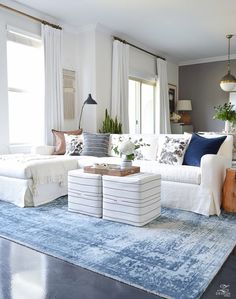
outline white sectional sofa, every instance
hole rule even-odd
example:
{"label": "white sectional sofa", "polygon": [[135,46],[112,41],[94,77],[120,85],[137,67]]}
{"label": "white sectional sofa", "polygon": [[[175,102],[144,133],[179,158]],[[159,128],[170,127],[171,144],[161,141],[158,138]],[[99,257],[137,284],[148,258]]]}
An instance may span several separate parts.
{"label": "white sectional sofa", "polygon": [[[111,148],[119,138],[125,139],[130,136],[133,140],[142,138],[143,142],[151,145],[142,147],[140,152],[141,160],[135,160],[133,164],[141,167],[141,171],[161,174],[162,180],[162,206],[176,208],[190,211],[206,215],[220,215],[221,198],[221,194],[226,168],[231,166],[232,158],[233,138],[229,135],[221,146],[217,155],[206,155],[202,157],[200,167],[180,165],[171,165],[161,164],[157,162],[158,149],[165,135],[110,135],[110,142],[109,157],[102,157],[102,158],[83,156],[71,157],[72,156],[28,155],[4,155],[0,156],[0,199],[11,202],[21,207],[30,206],[36,206],[50,201],[67,194],[67,174],[69,170],[79,168],[96,163],[111,163],[120,164],[120,158],[115,155]],[[217,135],[204,135],[204,137],[209,138],[217,137]],[[175,134],[167,136],[183,137],[184,136]]]}

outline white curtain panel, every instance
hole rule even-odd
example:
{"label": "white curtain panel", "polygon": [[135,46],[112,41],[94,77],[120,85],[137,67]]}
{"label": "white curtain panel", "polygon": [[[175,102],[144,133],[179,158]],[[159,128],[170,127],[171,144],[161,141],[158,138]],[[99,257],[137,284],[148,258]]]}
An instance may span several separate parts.
{"label": "white curtain panel", "polygon": [[171,133],[170,122],[169,101],[168,89],[167,70],[167,64],[165,60],[157,58],[157,72],[156,93],[156,128],[155,133],[158,134],[166,134]]}
{"label": "white curtain panel", "polygon": [[42,33],[44,45],[45,75],[45,142],[49,145],[53,145],[53,135],[51,131],[53,128],[58,130],[62,129],[63,123],[63,100],[62,77],[62,30],[55,29],[50,26],[46,25],[42,25]]}
{"label": "white curtain panel", "polygon": [[117,40],[113,41],[113,51],[112,74],[112,88],[111,111],[111,115],[114,119],[117,115],[118,120],[122,123],[122,129],[123,133],[129,133],[129,123],[128,106],[129,108],[128,101],[128,95],[129,73],[129,46]]}

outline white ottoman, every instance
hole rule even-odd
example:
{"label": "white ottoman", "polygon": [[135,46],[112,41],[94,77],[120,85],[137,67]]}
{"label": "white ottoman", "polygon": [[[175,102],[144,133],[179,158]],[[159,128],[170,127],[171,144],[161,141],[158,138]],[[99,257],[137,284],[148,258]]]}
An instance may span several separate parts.
{"label": "white ottoman", "polygon": [[103,176],[103,218],[109,220],[125,223],[137,226],[143,226],[156,218],[161,214],[161,177],[160,175],[144,173],[140,173],[123,177],[107,176]]}
{"label": "white ottoman", "polygon": [[99,174],[89,174],[77,169],[78,170],[73,170],[68,172],[68,211],[75,212],[85,214],[97,217],[102,217],[102,176]]}

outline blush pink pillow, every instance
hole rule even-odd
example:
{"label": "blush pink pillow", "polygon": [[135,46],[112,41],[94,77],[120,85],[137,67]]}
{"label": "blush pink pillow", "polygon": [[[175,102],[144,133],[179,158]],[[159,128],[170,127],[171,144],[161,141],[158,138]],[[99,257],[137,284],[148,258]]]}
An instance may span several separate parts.
{"label": "blush pink pillow", "polygon": [[81,135],[82,133],[82,129],[75,130],[71,131],[60,131],[52,129],[52,132],[55,138],[55,150],[53,154],[56,155],[64,155],[66,151],[66,146],[64,134],[75,135]]}

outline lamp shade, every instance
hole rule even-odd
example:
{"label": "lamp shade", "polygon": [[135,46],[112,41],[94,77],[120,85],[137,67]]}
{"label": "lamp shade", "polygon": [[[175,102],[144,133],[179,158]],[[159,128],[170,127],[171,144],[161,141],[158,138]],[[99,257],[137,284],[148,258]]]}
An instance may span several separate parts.
{"label": "lamp shade", "polygon": [[191,100],[179,100],[178,99],[177,104],[176,110],[179,111],[191,111],[192,109]]}
{"label": "lamp shade", "polygon": [[228,61],[227,65],[228,71],[226,75],[221,79],[220,84],[221,89],[227,92],[234,91],[236,88],[236,78],[231,74],[230,65],[230,41],[233,36],[233,34],[230,34],[226,35],[226,37],[228,40]]}
{"label": "lamp shade", "polygon": [[221,79],[220,84],[221,89],[227,92],[233,91],[236,90],[236,79],[230,72],[230,71]]}
{"label": "lamp shade", "polygon": [[90,93],[88,96],[88,97],[84,103],[87,104],[97,104],[97,103],[92,97]]}

